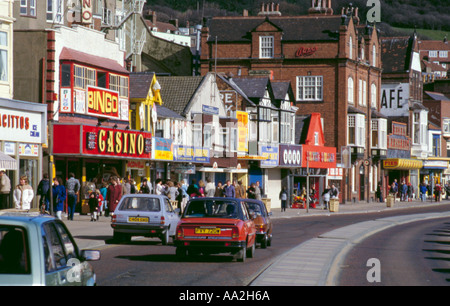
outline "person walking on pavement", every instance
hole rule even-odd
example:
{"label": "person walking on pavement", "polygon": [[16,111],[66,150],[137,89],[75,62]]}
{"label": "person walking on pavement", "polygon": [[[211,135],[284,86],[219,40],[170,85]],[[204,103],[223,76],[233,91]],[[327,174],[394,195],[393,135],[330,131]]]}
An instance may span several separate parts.
{"label": "person walking on pavement", "polygon": [[105,181],[104,183],[103,181],[102,186],[99,191],[103,199],[102,203],[99,208],[99,215],[101,216],[104,210],[105,212],[107,208],[107,189],[108,185]]}
{"label": "person walking on pavement", "polygon": [[75,174],[71,172],[70,174],[69,172],[69,179],[66,183],[66,190],[68,201],[68,220],[73,220],[73,218],[75,211],[78,198],[79,191],[81,186],[79,180],[75,178]]}
{"label": "person walking on pavement", "polygon": [[205,196],[208,197],[214,197],[215,191],[216,189],[214,184],[209,177],[207,180],[207,183],[205,189]]}
{"label": "person walking on pavement", "polygon": [[236,198],[246,198],[246,191],[243,185],[242,186],[242,182],[243,181],[239,180],[237,186],[235,188],[236,194]]}
{"label": "person walking on pavement", "polygon": [[139,192],[140,193],[146,194],[150,194],[150,189],[148,185],[148,182],[146,178],[144,178],[140,189]]}
{"label": "person walking on pavement", "polygon": [[328,209],[328,205],[330,200],[330,194],[331,190],[330,186],[327,186],[325,190],[323,191],[322,195],[324,203],[324,209],[326,210]]}
{"label": "person walking on pavement", "polygon": [[261,200],[262,196],[262,190],[260,186],[260,182],[258,181],[257,180],[255,187],[254,185],[255,199],[260,200]]}
{"label": "person walking on pavement", "polygon": [[6,169],[0,169],[0,209],[7,209],[8,207],[8,201],[11,190],[11,185],[10,180],[6,173]]}
{"label": "person walking on pavement", "polygon": [[420,186],[420,197],[422,202],[426,202],[427,197],[427,193],[428,189],[426,184],[423,182]]}
{"label": "person walking on pavement", "polygon": [[[53,181],[52,191],[53,197],[53,204],[54,202],[53,210],[57,218],[60,220],[62,219],[62,213],[64,209],[64,203],[66,199],[67,194],[66,193],[66,188],[64,187],[62,179],[59,177],[55,177]],[[47,195],[50,196],[49,194]],[[49,193],[49,189],[48,192]]]}
{"label": "person walking on pavement", "polygon": [[236,194],[234,186],[232,185],[230,180],[227,180],[226,185],[225,184],[223,191],[224,189],[224,196],[227,197],[235,198]]}
{"label": "person walking on pavement", "polygon": [[108,206],[107,215],[105,216],[109,216],[109,213],[114,213],[115,210],[121,198],[122,194],[122,187],[118,184],[117,179],[115,176],[111,178],[111,183],[108,188],[107,191],[107,196]]}
{"label": "person walking on pavement", "polygon": [[224,196],[222,182],[219,181],[215,190],[214,197],[222,197]]}
{"label": "person walking on pavement", "polygon": [[39,208],[42,210],[48,211],[49,209],[49,202],[48,195],[47,195],[50,188],[50,186],[49,177],[47,173],[44,173],[42,179],[39,183],[37,189],[37,193],[40,197],[39,202]]}
{"label": "person walking on pavement", "polygon": [[32,188],[28,183],[28,179],[27,176],[21,176],[19,180],[19,184],[15,187],[13,194],[13,198],[15,206],[16,209],[25,210],[29,210],[31,207],[31,203],[34,196],[34,192]]}
{"label": "person walking on pavement", "polygon": [[286,187],[283,187],[279,195],[279,199],[281,200],[281,212],[285,212],[286,211],[287,203],[288,193],[286,191]]}

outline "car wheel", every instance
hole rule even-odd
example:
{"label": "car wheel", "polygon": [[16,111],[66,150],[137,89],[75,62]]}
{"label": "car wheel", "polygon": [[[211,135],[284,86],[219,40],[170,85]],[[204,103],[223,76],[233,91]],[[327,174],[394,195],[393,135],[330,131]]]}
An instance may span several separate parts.
{"label": "car wheel", "polygon": [[267,242],[267,246],[271,246],[272,244],[272,234],[271,234]]}
{"label": "car wheel", "polygon": [[167,245],[169,242],[169,230],[167,229],[163,235],[162,233],[161,240],[163,245]]}
{"label": "car wheel", "polygon": [[266,248],[268,244],[268,238],[267,233],[262,240],[261,243],[261,248]]}
{"label": "car wheel", "polygon": [[254,242],[251,248],[247,250],[247,257],[249,258],[253,258],[255,253],[256,243],[257,242]]}
{"label": "car wheel", "polygon": [[243,247],[242,247],[236,255],[236,260],[239,262],[245,262],[247,250],[246,245]]}

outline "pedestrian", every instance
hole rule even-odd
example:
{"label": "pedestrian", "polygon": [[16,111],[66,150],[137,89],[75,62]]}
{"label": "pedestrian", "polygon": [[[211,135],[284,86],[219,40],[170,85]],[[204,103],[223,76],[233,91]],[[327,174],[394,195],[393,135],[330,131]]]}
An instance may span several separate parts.
{"label": "pedestrian", "polygon": [[40,197],[39,202],[39,207],[42,211],[42,207],[45,211],[49,211],[49,200],[47,195],[50,187],[49,177],[47,173],[44,173],[42,179],[39,183],[37,189],[37,193]]}
{"label": "pedestrian", "polygon": [[98,200],[97,209],[97,215],[96,219],[98,220],[101,213],[104,201],[104,198],[102,194],[99,189],[96,189],[96,196]]}
{"label": "pedestrian", "polygon": [[420,186],[420,194],[421,200],[422,202],[426,202],[427,197],[427,193],[428,189],[426,184],[425,183],[424,181]]}
{"label": "pedestrian", "polygon": [[13,194],[13,199],[15,206],[16,209],[24,210],[28,210],[31,209],[31,203],[34,196],[34,192],[32,188],[28,183],[28,179],[27,176],[21,176],[19,180],[19,184],[15,187]]}
{"label": "pedestrian", "polygon": [[[161,179],[157,179],[156,182],[155,191],[157,195],[162,195],[163,190],[162,181]],[[143,180],[146,181],[146,179]]]}
{"label": "pedestrian", "polygon": [[198,190],[200,195],[198,196],[201,197],[205,197],[205,185],[203,181],[204,180],[200,180],[198,183],[198,188],[199,186]]}
{"label": "pedestrian", "polygon": [[179,194],[178,189],[174,183],[175,182],[170,181],[168,183],[167,181],[168,188],[166,193],[168,198],[172,201],[176,201]]}
{"label": "pedestrian", "polygon": [[446,181],[445,188],[446,200],[448,200],[450,193],[450,184],[447,182]]}
{"label": "pedestrian", "polygon": [[286,188],[284,185],[279,195],[279,199],[281,200],[281,212],[285,212],[286,211],[287,203],[288,193],[286,192]]}
{"label": "pedestrian", "polygon": [[242,184],[242,182],[243,181],[239,180],[237,186],[235,187],[236,193],[236,198],[246,198],[246,192],[245,188]]}
{"label": "pedestrian", "polygon": [[408,186],[404,180],[401,186],[401,201],[406,201],[408,200],[407,196],[408,198]]}
{"label": "pedestrian", "polygon": [[61,178],[61,177],[58,176],[53,179],[52,193],[53,195],[53,210],[55,214],[57,219],[62,220],[62,213],[64,209],[64,204],[67,196],[66,189]]}
{"label": "pedestrian", "polygon": [[181,213],[183,212],[186,205],[189,199],[189,196],[187,192],[188,186],[184,180],[183,180],[179,183],[181,184],[181,188],[183,196],[183,197],[181,205]]}
{"label": "pedestrian", "polygon": [[130,182],[128,178],[124,178],[123,180],[122,189],[122,193],[123,195],[127,194],[131,194],[131,186]]}
{"label": "pedestrian", "polygon": [[436,184],[434,188],[435,200],[436,202],[440,202],[440,197],[442,190],[440,184]]}
{"label": "pedestrian", "polygon": [[6,169],[0,169],[0,209],[5,209],[9,208],[8,202],[11,190],[11,183],[9,178],[6,173]]}
{"label": "pedestrian", "polygon": [[68,203],[68,220],[73,220],[74,215],[77,202],[80,189],[80,184],[79,180],[75,178],[75,173],[71,172],[65,186],[67,195]]}
{"label": "pedestrian", "polygon": [[329,203],[331,195],[331,190],[330,186],[327,185],[327,186],[324,191],[323,190],[322,196],[324,203],[324,209],[327,210],[328,210]]}
{"label": "pedestrian", "polygon": [[225,184],[223,191],[224,189],[224,196],[227,197],[235,198],[235,194],[236,195],[234,186],[232,185],[230,180],[227,180],[226,185]]}
{"label": "pedestrian", "polygon": [[148,194],[150,194],[150,189],[148,185],[148,182],[146,178],[144,178],[142,182],[141,189],[140,187],[139,193]]}
{"label": "pedestrian", "polygon": [[191,183],[188,187],[187,192],[190,198],[199,197],[200,195],[198,188],[196,179],[192,179]]}
{"label": "pedestrian", "polygon": [[222,183],[223,182],[219,181],[215,190],[214,197],[222,197],[224,196],[223,192],[223,188]]}
{"label": "pedestrian", "polygon": [[407,193],[408,201],[411,202],[413,198],[414,194],[414,188],[412,184],[410,183],[408,183],[407,185],[408,189],[407,187]]}
{"label": "pedestrian", "polygon": [[252,199],[256,199],[255,190],[255,184],[253,183],[252,182],[246,192],[247,194],[247,198]]}
{"label": "pedestrian", "polygon": [[176,183],[177,195],[175,200],[177,201],[177,208],[180,209],[180,213],[181,215],[182,201],[183,203],[184,193],[182,189],[182,185],[181,182]]}
{"label": "pedestrian", "polygon": [[108,208],[106,212],[108,217],[110,212],[113,214],[121,198],[121,190],[122,190],[121,186],[117,184],[117,176],[116,178],[115,176],[111,178],[111,184],[108,186],[107,193]]}
{"label": "pedestrian", "polygon": [[103,199],[102,204],[100,207],[99,211],[99,215],[101,216],[104,210],[105,212],[107,208],[107,191],[108,185],[105,181],[104,183],[103,181],[102,186],[99,191]]}
{"label": "pedestrian", "polygon": [[394,197],[394,201],[395,203],[396,194],[397,196],[398,188],[396,182],[394,181],[391,186],[390,192],[393,196]]}
{"label": "pedestrian", "polygon": [[333,184],[331,185],[330,198],[333,199],[338,199],[339,191],[337,187]]}
{"label": "pedestrian", "polygon": [[376,194],[376,198],[380,201],[378,202],[382,203],[384,202],[383,198],[382,189],[381,183],[379,183],[377,187]]}
{"label": "pedestrian", "polygon": [[205,196],[208,197],[214,197],[216,188],[214,183],[212,182],[210,178],[208,178],[207,181],[207,183],[205,187]]}
{"label": "pedestrian", "polygon": [[99,201],[97,197],[97,193],[94,191],[90,193],[88,203],[90,211],[91,217],[91,222],[96,221],[97,221],[97,216]]}
{"label": "pedestrian", "polygon": [[260,187],[260,183],[258,180],[254,186],[255,198],[255,199],[260,200],[261,200],[262,195],[262,191]]}

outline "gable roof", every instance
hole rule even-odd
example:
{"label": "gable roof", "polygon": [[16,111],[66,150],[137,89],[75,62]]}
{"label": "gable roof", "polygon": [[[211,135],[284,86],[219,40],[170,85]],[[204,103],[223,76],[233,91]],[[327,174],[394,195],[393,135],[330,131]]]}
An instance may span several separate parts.
{"label": "gable roof", "polygon": [[247,95],[247,97],[251,99],[258,104],[260,99],[264,98],[266,89],[270,89],[270,85],[269,78],[265,77],[264,78],[258,77],[238,77],[233,79],[234,83]]}
{"label": "gable roof", "polygon": [[216,17],[210,20],[208,26],[210,30],[208,41],[213,43],[217,37],[217,42],[251,42],[251,31],[268,20],[276,27],[283,31],[283,41],[316,41],[320,40],[329,41],[338,41],[339,37],[339,28],[341,24],[341,16],[332,15],[334,16],[311,16],[279,17]]}
{"label": "gable roof", "polygon": [[387,38],[382,38],[381,42],[382,48],[381,52],[383,73],[400,72],[405,72],[410,69],[411,55],[412,51],[413,37],[391,37]]}
{"label": "gable roof", "polygon": [[245,101],[246,106],[252,106],[252,107],[256,106],[247,96],[238,85],[234,82],[233,78],[229,78],[229,79],[224,76],[220,74],[217,74],[217,77],[227,84],[232,88],[240,95],[242,96],[244,101]]}
{"label": "gable roof", "polygon": [[181,115],[185,115],[189,104],[192,98],[204,79],[204,76],[160,76],[157,78],[162,90],[160,92],[163,103],[163,106]]}
{"label": "gable roof", "polygon": [[130,73],[129,86],[129,91],[130,99],[144,99],[147,97],[148,93],[154,74],[153,72],[132,72],[134,73]]}

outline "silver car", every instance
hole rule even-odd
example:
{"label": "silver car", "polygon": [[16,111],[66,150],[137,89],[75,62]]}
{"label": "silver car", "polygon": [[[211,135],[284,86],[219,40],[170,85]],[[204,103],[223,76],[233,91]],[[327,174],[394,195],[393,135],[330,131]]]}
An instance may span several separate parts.
{"label": "silver car", "polygon": [[113,214],[111,226],[114,232],[114,239],[117,241],[130,241],[132,236],[159,237],[164,245],[168,244],[169,238],[175,236],[176,228],[179,218],[179,209],[173,209],[169,199],[165,196],[146,194],[127,194],[122,197]]}
{"label": "silver car", "polygon": [[80,252],[73,238],[63,222],[50,216],[14,211],[0,211],[0,285],[7,286],[20,286],[43,285],[57,286],[88,285],[96,285],[96,276],[91,266],[87,261],[100,259],[100,251],[86,250]]}

